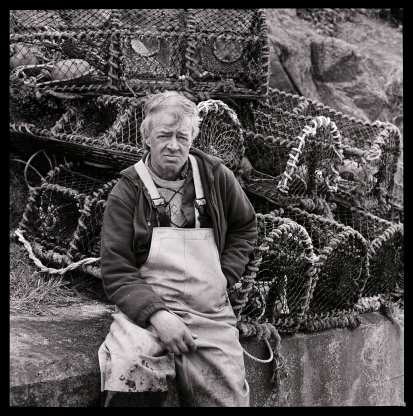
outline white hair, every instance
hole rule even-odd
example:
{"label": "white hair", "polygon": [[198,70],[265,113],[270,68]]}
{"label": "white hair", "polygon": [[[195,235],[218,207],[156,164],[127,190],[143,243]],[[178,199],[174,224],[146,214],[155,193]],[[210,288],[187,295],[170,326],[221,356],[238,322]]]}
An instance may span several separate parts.
{"label": "white hair", "polygon": [[184,96],[175,91],[166,91],[166,92],[155,94],[148,97],[144,105],[144,118],[141,124],[140,129],[141,136],[144,149],[148,149],[146,142],[152,127],[153,116],[167,109],[169,114],[173,117],[172,126],[179,124],[183,119],[185,117],[191,117],[192,125],[192,139],[193,141],[199,132],[199,124],[200,120],[196,104]]}

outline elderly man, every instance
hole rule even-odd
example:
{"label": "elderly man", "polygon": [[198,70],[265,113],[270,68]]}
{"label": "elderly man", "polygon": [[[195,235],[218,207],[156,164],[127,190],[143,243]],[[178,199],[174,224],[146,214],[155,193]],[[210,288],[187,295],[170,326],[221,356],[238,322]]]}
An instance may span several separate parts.
{"label": "elderly man", "polygon": [[219,159],[190,147],[199,130],[199,119],[196,105],[179,93],[170,91],[150,96],[147,100],[144,109],[145,116],[140,129],[146,152],[140,161],[122,172],[122,176],[109,196],[104,215],[101,244],[101,269],[104,288],[108,297],[116,306],[110,331],[99,350],[99,358],[102,380],[102,406],[109,407],[159,406],[165,403],[168,387],[167,380],[175,377],[183,406],[249,406],[249,387],[245,377],[244,361],[234,314],[226,290],[239,280],[252,253],[257,236],[257,228],[255,212],[233,174]]}

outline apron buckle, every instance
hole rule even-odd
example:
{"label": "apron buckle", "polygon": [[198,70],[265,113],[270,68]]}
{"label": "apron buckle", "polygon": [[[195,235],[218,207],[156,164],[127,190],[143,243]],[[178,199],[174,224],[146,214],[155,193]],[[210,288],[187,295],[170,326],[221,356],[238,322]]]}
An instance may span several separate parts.
{"label": "apron buckle", "polygon": [[200,199],[195,199],[194,202],[195,207],[196,207],[199,211],[200,207],[202,207],[206,205],[206,201],[205,198],[198,198]]}
{"label": "apron buckle", "polygon": [[165,201],[163,197],[158,197],[160,198],[153,198],[152,200],[152,204],[154,208],[156,208],[160,206],[165,206]]}

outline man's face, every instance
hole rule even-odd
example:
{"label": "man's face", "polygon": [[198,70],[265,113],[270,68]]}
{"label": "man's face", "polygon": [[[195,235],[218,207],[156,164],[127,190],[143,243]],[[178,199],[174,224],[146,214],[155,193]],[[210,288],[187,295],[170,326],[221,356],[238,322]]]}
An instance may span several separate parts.
{"label": "man's face", "polygon": [[149,135],[146,139],[146,143],[150,149],[151,157],[151,165],[160,177],[167,180],[176,180],[183,166],[187,160],[192,141],[192,129],[191,118],[188,116],[183,118],[182,121],[174,124],[174,117],[168,112],[154,114],[152,121],[152,128]]}

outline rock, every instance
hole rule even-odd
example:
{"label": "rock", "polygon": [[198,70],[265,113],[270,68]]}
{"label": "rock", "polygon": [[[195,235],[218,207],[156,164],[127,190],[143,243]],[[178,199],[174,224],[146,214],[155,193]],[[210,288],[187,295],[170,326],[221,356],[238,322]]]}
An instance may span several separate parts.
{"label": "rock", "polygon": [[[402,113],[402,34],[399,29],[390,27],[387,23],[370,17],[363,9],[298,9],[299,13],[294,9],[266,9],[269,43],[272,49],[270,53],[271,71],[269,82],[270,87],[300,95],[319,102],[345,114],[370,122],[377,120],[390,122]],[[334,31],[331,26],[334,20]],[[337,37],[328,36],[333,34]]]}
{"label": "rock", "polygon": [[336,82],[351,81],[357,76],[363,73],[363,66],[361,53],[357,46],[348,43],[339,39],[333,38],[325,37],[320,40],[316,39],[311,43],[311,61],[314,72],[314,77],[317,81],[328,82]]}
{"label": "rock", "polygon": [[279,57],[275,54],[270,54],[270,63],[271,71],[269,79],[269,84],[272,88],[276,88],[276,89],[294,94],[297,94],[297,91],[292,84],[279,59]]}
{"label": "rock", "polygon": [[[313,38],[319,36],[311,27],[308,23],[298,18],[295,9],[266,9],[266,17],[268,28],[268,40],[271,48],[270,57],[271,62],[276,62],[275,72],[276,76],[270,75],[270,79],[269,83],[270,87],[282,90],[285,85],[294,87],[295,93],[315,100],[319,100],[319,96],[314,83],[312,74],[310,45]],[[280,75],[280,67],[277,65],[277,61],[282,65],[283,71],[289,80],[289,83],[285,83],[286,79],[284,75]]]}

